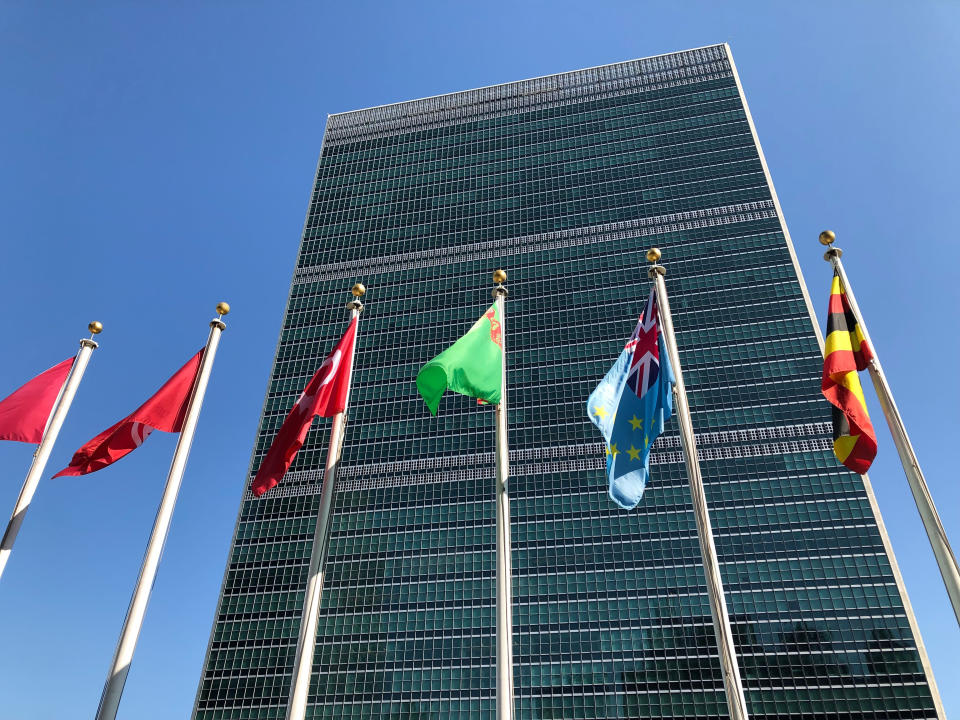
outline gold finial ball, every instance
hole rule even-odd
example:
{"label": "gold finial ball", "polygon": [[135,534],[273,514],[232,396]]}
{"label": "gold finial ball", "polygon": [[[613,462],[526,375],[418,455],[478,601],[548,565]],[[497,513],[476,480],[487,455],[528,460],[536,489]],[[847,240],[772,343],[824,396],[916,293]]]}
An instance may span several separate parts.
{"label": "gold finial ball", "polygon": [[230,305],[225,302],[219,302],[216,306],[216,311],[220,316],[227,315],[230,311]]}
{"label": "gold finial ball", "polygon": [[827,230],[820,233],[819,238],[819,242],[824,245],[827,246],[831,245],[835,240],[836,238],[835,232]]}
{"label": "gold finial ball", "polygon": [[661,251],[655,247],[648,250],[646,254],[646,258],[649,262],[654,263],[658,262],[662,256]]}
{"label": "gold finial ball", "polygon": [[359,298],[365,294],[366,290],[365,286],[361,283],[357,283],[352,287],[351,292],[354,296]]}
{"label": "gold finial ball", "polygon": [[507,275],[505,271],[501,269],[498,269],[493,272],[492,278],[494,283],[499,284],[504,283],[507,279]]}
{"label": "gold finial ball", "polygon": [[102,332],[103,326],[101,322],[97,321],[93,321],[88,324],[88,329],[93,335],[98,334]]}

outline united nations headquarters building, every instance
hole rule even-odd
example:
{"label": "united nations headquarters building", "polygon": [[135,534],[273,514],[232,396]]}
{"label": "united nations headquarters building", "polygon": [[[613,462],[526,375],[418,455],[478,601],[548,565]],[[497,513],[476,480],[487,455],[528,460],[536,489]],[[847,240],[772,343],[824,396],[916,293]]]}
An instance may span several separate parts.
{"label": "united nations headquarters building", "polygon": [[[508,272],[504,333],[508,366],[515,712],[518,719],[727,718],[724,686],[676,419],[654,445],[647,491],[636,510],[624,511],[608,498],[603,440],[586,415],[586,399],[622,350],[650,291],[645,254],[652,245],[661,249],[733,634],[750,716],[757,719],[943,719],[943,711],[917,626],[868,480],[843,468],[833,455],[830,406],[820,394],[822,356],[816,309],[825,311],[830,277],[813,278],[811,304],[729,47],[715,46],[329,116],[248,477],[235,479],[246,487],[299,393],[347,326],[351,285],[365,283],[348,417],[334,503],[307,717],[343,720],[491,720],[495,711],[494,409],[449,393],[433,418],[414,386],[418,368],[465,333],[491,304],[491,271]],[[285,718],[331,421],[317,419],[289,474],[264,497],[243,496],[195,705],[195,720]]]}

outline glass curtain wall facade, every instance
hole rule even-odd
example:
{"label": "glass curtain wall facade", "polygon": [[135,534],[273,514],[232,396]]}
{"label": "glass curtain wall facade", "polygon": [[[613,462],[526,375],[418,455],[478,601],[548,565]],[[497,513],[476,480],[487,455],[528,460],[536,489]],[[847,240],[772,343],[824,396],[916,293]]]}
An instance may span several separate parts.
{"label": "glass curtain wall facade", "polygon": [[[869,486],[833,458],[829,406],[820,395],[821,354],[812,313],[727,45],[717,46],[330,116],[252,461],[254,471],[298,394],[347,324],[348,289],[357,281],[367,285],[319,626],[308,717],[348,719],[482,719],[494,716],[494,411],[462,396],[446,396],[436,419],[430,416],[413,383],[419,367],[463,334],[490,304],[491,271],[500,266],[509,273],[506,330],[509,371],[516,703],[518,720],[557,718],[725,718],[722,681],[675,420],[656,444],[647,493],[637,510],[625,513],[606,497],[603,444],[585,414],[586,398],[620,352],[650,289],[644,255],[649,246],[661,247],[749,708],[754,718],[936,718],[943,713]],[[196,702],[196,720],[283,718],[290,681],[330,422],[318,419],[289,476],[263,500],[244,494]],[[825,267],[813,294],[826,305],[830,271]]]}

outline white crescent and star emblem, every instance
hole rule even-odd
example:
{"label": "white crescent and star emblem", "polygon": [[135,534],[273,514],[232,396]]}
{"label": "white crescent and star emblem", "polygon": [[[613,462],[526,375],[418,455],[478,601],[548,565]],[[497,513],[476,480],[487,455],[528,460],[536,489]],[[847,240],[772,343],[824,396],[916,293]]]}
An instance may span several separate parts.
{"label": "white crescent and star emblem", "polygon": [[[330,368],[317,387],[318,390],[329,384],[333,380],[336,375],[337,370],[341,361],[342,353],[340,349],[336,349],[334,353],[325,360],[318,370],[318,374],[325,366]],[[314,398],[314,395],[306,396],[306,388],[297,400],[296,406],[300,406],[306,397]]]}
{"label": "white crescent and star emblem", "polygon": [[131,437],[136,447],[139,447],[152,432],[155,429],[139,422],[134,422],[131,426]]}

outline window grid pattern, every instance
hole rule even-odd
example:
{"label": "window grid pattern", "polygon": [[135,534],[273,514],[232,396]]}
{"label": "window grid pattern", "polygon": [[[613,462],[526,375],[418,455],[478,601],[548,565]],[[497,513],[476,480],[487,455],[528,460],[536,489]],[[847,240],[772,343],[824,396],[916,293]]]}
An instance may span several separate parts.
{"label": "window grid pattern", "polygon": [[[490,305],[490,271],[503,266],[510,277],[505,326],[509,371],[516,698],[518,719],[725,718],[726,705],[684,469],[675,428],[656,442],[647,494],[635,512],[620,511],[606,496],[602,447],[585,414],[585,399],[618,354],[649,291],[644,253],[651,244],[662,248],[716,541],[751,715],[756,718],[936,718],[935,705],[864,484],[832,458],[829,408],[819,395],[820,348],[724,45],[330,117],[252,462],[255,469],[304,384],[346,326],[345,295],[354,281],[368,286],[331,536],[308,718],[487,719],[494,711],[494,536],[492,411],[460,396],[446,396],[436,419],[428,414],[412,382],[420,366],[456,339]],[[318,418],[287,479],[264,499],[243,498],[193,716],[198,720],[284,718],[330,422]]]}

